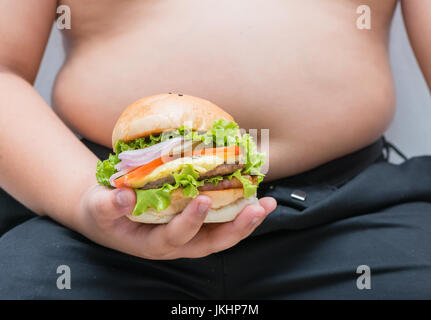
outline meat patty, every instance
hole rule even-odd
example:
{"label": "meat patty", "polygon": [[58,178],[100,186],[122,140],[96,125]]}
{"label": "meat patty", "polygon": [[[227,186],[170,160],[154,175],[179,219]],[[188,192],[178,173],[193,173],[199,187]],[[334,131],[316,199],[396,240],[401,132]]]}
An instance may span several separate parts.
{"label": "meat patty", "polygon": [[198,180],[202,180],[213,177],[218,176],[222,176],[230,174],[238,170],[241,170],[245,168],[245,164],[221,164],[215,168],[199,176]]}
{"label": "meat patty", "polygon": [[165,184],[174,184],[175,182],[173,175],[168,175],[170,176],[146,183],[143,187],[139,188],[145,190],[150,189],[154,189],[159,188]]}
{"label": "meat patty", "polygon": [[[242,188],[243,186],[240,180],[235,177],[231,179],[226,178],[218,182],[218,184],[216,185],[210,182],[206,182],[203,186],[199,187],[198,188],[199,191],[211,191],[229,189]],[[244,177],[246,177],[255,184],[257,184],[257,176],[252,176],[244,175]]]}
{"label": "meat patty", "polygon": [[[217,176],[222,176],[230,174],[238,170],[242,169],[246,166],[243,164],[221,164],[215,168],[199,176],[198,180],[202,180]],[[146,183],[141,189],[145,190],[149,189],[153,189],[160,188],[164,183],[171,184],[175,184],[175,179],[171,174],[170,176]],[[239,184],[241,182],[238,180]],[[226,189],[225,187],[221,189]],[[242,184],[239,185],[242,187]]]}

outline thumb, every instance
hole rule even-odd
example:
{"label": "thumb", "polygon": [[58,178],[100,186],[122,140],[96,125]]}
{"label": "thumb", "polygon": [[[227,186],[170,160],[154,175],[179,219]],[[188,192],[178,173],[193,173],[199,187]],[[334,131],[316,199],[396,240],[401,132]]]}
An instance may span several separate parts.
{"label": "thumb", "polygon": [[114,198],[113,200],[114,206],[123,211],[127,209],[127,213],[130,213],[133,209],[135,205],[136,201],[136,194],[134,190],[129,188],[119,188],[112,191],[110,192],[112,193]]}
{"label": "thumb", "polygon": [[93,196],[95,213],[98,215],[102,215],[104,218],[115,219],[130,213],[133,211],[136,201],[136,195],[133,189],[127,188],[120,188],[112,190],[108,190],[104,187],[98,190]]}

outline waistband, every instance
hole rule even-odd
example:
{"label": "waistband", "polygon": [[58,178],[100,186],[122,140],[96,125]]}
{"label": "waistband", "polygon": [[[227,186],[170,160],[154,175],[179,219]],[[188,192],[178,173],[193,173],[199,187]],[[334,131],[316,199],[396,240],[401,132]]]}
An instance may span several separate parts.
{"label": "waistband", "polygon": [[259,187],[260,191],[264,193],[274,185],[281,184],[287,186],[305,187],[308,186],[325,185],[336,188],[340,187],[349,181],[373,163],[383,161],[388,161],[389,155],[392,145],[386,141],[385,137],[381,136],[379,139],[367,146],[354,152],[338,158],[305,172],[292,176],[272,181],[262,183]]}
{"label": "waistband", "polygon": [[[393,146],[382,136],[373,143],[357,151],[326,163],[318,167],[297,175],[292,176],[268,182],[263,182],[258,189],[263,189],[270,188],[271,185],[280,183],[292,185],[303,186],[321,184],[325,184],[338,187],[349,181],[367,167],[373,163],[379,161],[387,161],[389,148]],[[101,160],[107,159],[112,150],[103,146],[97,144],[85,139],[80,140]],[[386,149],[386,155],[384,152]]]}

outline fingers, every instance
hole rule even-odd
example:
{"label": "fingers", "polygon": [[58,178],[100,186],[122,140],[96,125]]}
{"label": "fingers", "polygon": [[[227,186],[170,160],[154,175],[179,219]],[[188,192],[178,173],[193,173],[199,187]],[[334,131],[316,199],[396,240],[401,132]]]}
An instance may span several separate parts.
{"label": "fingers", "polygon": [[256,205],[252,205],[245,207],[239,215],[233,221],[204,228],[195,238],[184,246],[181,254],[187,257],[200,257],[208,255],[212,253],[224,250],[233,246],[243,239],[250,235],[255,229],[275,207],[274,205],[274,201],[266,199],[262,202],[264,206]]}
{"label": "fingers", "polygon": [[184,257],[196,258],[206,256],[212,253],[224,250],[233,246],[252,233],[255,229],[276,206],[275,200],[271,198],[260,199],[258,204],[245,207],[234,221],[217,224],[210,224],[202,227],[204,221],[211,206],[211,198],[201,195],[191,201],[181,214],[174,217],[167,225],[151,225],[134,223],[123,216],[133,211],[136,200],[135,192],[131,189],[123,188],[112,190],[102,187],[96,187],[88,193],[86,202],[100,230],[110,230],[110,237],[103,236],[105,245],[130,254],[150,259],[163,260]]}
{"label": "fingers", "polygon": [[89,205],[93,213],[97,216],[113,220],[121,217],[132,212],[136,202],[136,196],[135,192],[131,189],[127,188],[120,188],[113,190],[103,187],[96,187],[89,195]]}
{"label": "fingers", "polygon": [[204,221],[211,206],[211,198],[202,195],[191,201],[181,214],[176,216],[167,224],[154,229],[151,236],[153,238],[158,242],[158,245],[163,244],[167,250],[180,247],[191,240],[199,231]]}
{"label": "fingers", "polygon": [[269,213],[276,209],[277,204],[276,200],[274,198],[270,197],[267,197],[259,199],[259,203],[265,210],[268,214]]}

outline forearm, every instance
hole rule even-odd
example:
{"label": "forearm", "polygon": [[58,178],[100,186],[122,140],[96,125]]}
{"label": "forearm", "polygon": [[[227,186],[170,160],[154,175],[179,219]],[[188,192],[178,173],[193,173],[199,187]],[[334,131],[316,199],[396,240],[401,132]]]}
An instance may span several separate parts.
{"label": "forearm", "polygon": [[12,72],[1,70],[0,75],[0,138],[0,186],[20,202],[38,214],[47,215],[69,227],[74,228],[75,224],[74,218],[77,212],[81,195],[88,187],[96,182],[95,177],[96,158],[64,124],[28,82]]}
{"label": "forearm", "polygon": [[431,89],[431,22],[430,18],[431,12],[431,1],[415,0],[404,0],[402,3],[403,14],[410,41],[415,54],[429,88]]}

